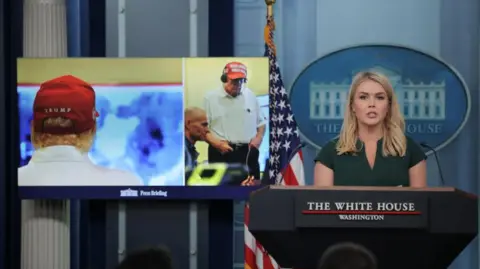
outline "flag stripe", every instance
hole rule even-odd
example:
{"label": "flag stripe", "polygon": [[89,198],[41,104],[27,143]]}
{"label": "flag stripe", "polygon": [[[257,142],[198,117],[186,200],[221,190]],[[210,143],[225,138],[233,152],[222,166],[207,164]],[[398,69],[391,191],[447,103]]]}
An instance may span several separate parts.
{"label": "flag stripe", "polygon": [[290,163],[289,167],[292,171],[293,175],[292,174],[291,178],[296,179],[296,182],[291,184],[285,184],[288,185],[305,185],[304,178],[304,172],[303,159],[302,152],[297,152],[299,153],[295,154]]}
{"label": "flag stripe", "polygon": [[244,251],[245,259],[245,269],[279,269],[278,265],[275,261],[263,248],[259,242],[255,240],[255,239],[248,229],[249,217],[249,209],[247,205],[245,208],[245,223],[244,227],[245,231],[245,253]]}
{"label": "flag stripe", "polygon": [[[250,248],[246,247],[245,250],[245,260],[248,261],[256,261],[256,255],[254,251]],[[245,266],[247,269],[247,267],[251,269],[258,269],[257,265],[256,267],[256,262],[254,263],[249,262],[245,262]]]}

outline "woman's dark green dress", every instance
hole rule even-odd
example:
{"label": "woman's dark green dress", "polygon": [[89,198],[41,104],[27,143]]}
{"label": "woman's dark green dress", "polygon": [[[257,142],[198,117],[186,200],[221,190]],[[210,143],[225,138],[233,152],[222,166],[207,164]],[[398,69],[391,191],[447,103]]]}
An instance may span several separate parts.
{"label": "woman's dark green dress", "polygon": [[334,185],[339,186],[409,186],[409,169],[427,158],[421,147],[407,136],[407,149],[404,157],[383,156],[382,151],[382,139],[378,141],[375,162],[372,170],[369,164],[365,152],[365,148],[359,140],[356,148],[361,150],[355,154],[346,154],[338,155],[336,151],[336,146],[338,139],[333,140],[327,143],[316,156],[315,161],[321,163],[334,171]]}

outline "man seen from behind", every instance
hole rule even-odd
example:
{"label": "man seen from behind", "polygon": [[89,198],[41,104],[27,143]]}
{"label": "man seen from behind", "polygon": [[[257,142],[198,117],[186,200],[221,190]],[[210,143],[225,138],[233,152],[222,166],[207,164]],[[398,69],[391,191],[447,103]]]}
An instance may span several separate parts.
{"label": "man seen from behind", "polygon": [[31,159],[28,164],[20,168],[18,172],[18,186],[108,186],[128,186],[143,185],[141,179],[128,172],[98,166],[91,162],[88,155],[93,143],[97,128],[96,119],[99,115],[95,107],[95,93],[93,87],[85,81],[70,75],[66,75],[44,82],[40,87],[36,95],[33,106],[33,119],[31,123],[31,140],[35,150]]}
{"label": "man seen from behind", "polygon": [[365,247],[361,245],[353,243],[348,242],[344,243],[339,243],[332,246],[327,249],[323,254],[319,262],[317,269],[377,269],[377,261],[375,255],[369,250]]}
{"label": "man seen from behind", "polygon": [[164,248],[159,247],[157,248],[152,248],[141,250],[128,254],[124,260],[115,268],[117,269],[173,269],[172,258],[170,252]]}

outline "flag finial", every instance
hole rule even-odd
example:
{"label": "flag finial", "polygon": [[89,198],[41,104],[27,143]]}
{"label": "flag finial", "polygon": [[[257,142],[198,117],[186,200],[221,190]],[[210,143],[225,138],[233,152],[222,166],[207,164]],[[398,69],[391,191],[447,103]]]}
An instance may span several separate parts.
{"label": "flag finial", "polygon": [[276,2],[276,0],[265,0],[265,2],[267,6],[267,16],[269,17],[273,16],[273,6]]}

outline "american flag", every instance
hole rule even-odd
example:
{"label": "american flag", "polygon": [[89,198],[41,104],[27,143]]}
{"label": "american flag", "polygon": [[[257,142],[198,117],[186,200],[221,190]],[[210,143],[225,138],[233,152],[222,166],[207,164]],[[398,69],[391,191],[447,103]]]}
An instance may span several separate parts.
{"label": "american flag", "polygon": [[[300,148],[301,143],[296,122],[293,115],[286,90],[284,86],[276,56],[276,48],[274,42],[274,30],[275,26],[273,17],[267,17],[267,24],[265,28],[265,56],[267,56],[270,62],[270,86],[269,90],[270,104],[270,144],[269,173],[270,180],[282,185],[305,185],[304,175],[303,158]],[[245,269],[276,269],[280,268],[276,262],[264,249],[249,231],[248,227],[249,219],[249,210],[248,205],[245,208]]]}

